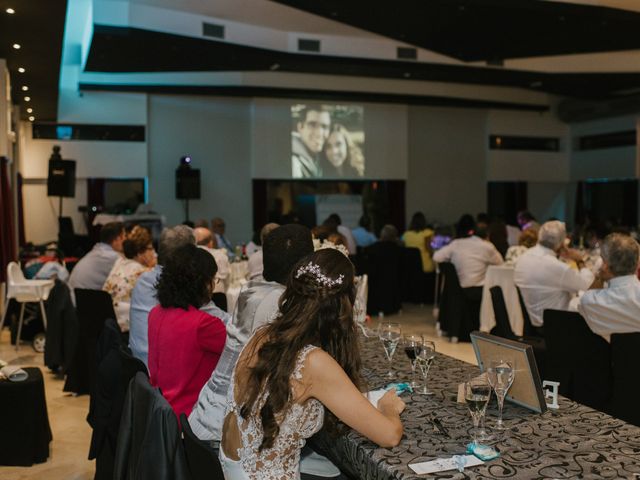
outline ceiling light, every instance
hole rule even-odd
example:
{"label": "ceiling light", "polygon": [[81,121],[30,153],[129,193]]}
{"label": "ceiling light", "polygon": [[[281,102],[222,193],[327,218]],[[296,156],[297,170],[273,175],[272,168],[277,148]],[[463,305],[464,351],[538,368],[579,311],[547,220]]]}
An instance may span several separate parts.
{"label": "ceiling light", "polygon": [[28,96],[25,96],[24,99],[25,102],[28,102],[32,99]]}
{"label": "ceiling light", "polygon": [[33,111],[33,109],[31,108],[27,108],[27,113],[32,113]]}
{"label": "ceiling light", "polygon": [[277,63],[272,64],[269,68],[272,71],[278,70],[280,67],[281,66]]}
{"label": "ceiling light", "polygon": [[411,76],[412,75],[408,72],[406,72],[402,75],[406,78],[410,78]]}
{"label": "ceiling light", "polygon": [[12,8],[8,8],[5,10],[7,14],[15,14],[15,10]]}
{"label": "ceiling light", "polygon": [[19,67],[18,70],[19,73],[25,73],[26,70],[22,67]]}
{"label": "ceiling light", "polygon": [[13,48],[17,50],[21,48],[21,45],[16,43],[15,43],[11,46],[13,46]]}
{"label": "ceiling light", "polygon": [[35,117],[34,116],[30,116],[28,117],[29,121],[33,122],[35,119]]}
{"label": "ceiling light", "polygon": [[28,91],[29,89],[29,87],[27,86],[23,86],[21,87],[22,91]]}

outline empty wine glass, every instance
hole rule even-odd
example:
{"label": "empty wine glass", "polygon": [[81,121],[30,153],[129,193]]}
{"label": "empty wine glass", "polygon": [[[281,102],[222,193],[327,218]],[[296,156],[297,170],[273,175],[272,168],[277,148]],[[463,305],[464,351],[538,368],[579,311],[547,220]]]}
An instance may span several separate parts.
{"label": "empty wine glass", "polygon": [[475,378],[464,383],[465,396],[465,400],[473,420],[473,442],[474,446],[478,446],[478,434],[480,421],[482,417],[484,417],[486,409],[491,393],[491,387],[484,378]]}
{"label": "empty wine glass", "polygon": [[392,359],[398,345],[402,337],[400,325],[397,323],[384,323],[380,325],[379,332],[379,337],[383,345],[386,356],[389,361],[389,371],[387,375],[389,378],[393,378],[394,374],[392,367]]}
{"label": "empty wine glass", "polygon": [[418,385],[415,378],[416,368],[416,358],[422,347],[423,341],[424,341],[422,335],[410,334],[404,337],[404,349],[407,356],[409,358],[412,371],[411,383],[410,384],[412,388],[416,389]]}
{"label": "empty wine glass", "polygon": [[503,412],[504,399],[514,380],[515,375],[515,371],[513,367],[513,363],[502,359],[490,360],[489,368],[487,370],[487,377],[490,384],[495,391],[498,403],[498,410],[499,410],[497,423],[494,428],[498,430],[506,430],[509,428],[504,425],[502,416]]}
{"label": "empty wine glass", "polygon": [[424,384],[422,388],[416,392],[423,395],[433,395],[435,392],[428,390],[428,374],[435,357],[435,344],[431,341],[423,341],[422,345],[419,351],[416,352],[416,363],[419,367],[423,377]]}

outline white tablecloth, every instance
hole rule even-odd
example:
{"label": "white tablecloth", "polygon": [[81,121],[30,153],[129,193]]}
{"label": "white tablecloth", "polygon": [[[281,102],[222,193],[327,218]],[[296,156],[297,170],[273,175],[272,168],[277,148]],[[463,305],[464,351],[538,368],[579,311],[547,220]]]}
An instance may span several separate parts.
{"label": "white tablecloth", "polygon": [[511,266],[490,266],[487,271],[483,290],[480,317],[480,330],[484,332],[489,332],[496,325],[492,301],[489,289],[494,286],[500,286],[502,289],[508,314],[513,332],[519,336],[523,336],[523,330],[524,322],[516,288],[514,281],[514,268]]}
{"label": "white tablecloth", "polygon": [[236,303],[242,286],[247,283],[248,267],[248,261],[242,261],[238,262],[231,262],[230,267],[231,271],[230,276],[230,285],[226,292],[227,302],[227,309],[228,313],[233,314]]}

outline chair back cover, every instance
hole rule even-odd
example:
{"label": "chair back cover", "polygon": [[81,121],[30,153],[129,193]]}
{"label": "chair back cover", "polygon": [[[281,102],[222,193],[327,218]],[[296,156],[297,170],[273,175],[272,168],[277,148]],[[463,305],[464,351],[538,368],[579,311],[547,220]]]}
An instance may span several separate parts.
{"label": "chair back cover", "polygon": [[494,335],[509,339],[515,339],[516,337],[512,330],[502,289],[499,285],[490,288],[490,291],[496,324],[496,326],[492,332]]}
{"label": "chair back cover", "polygon": [[193,432],[190,426],[186,415],[183,412],[180,417],[180,422],[183,434],[183,439],[186,459],[192,480],[224,480],[224,476],[220,462],[216,453],[212,448],[205,445],[199,440]]}
{"label": "chair back cover", "polygon": [[612,361],[613,389],[611,415],[640,427],[640,409],[638,409],[638,399],[640,395],[640,383],[638,379],[638,365],[640,365],[640,333],[628,333],[624,334],[612,334],[611,339]]}
{"label": "chair back cover", "polygon": [[592,332],[580,314],[576,312],[547,309],[543,312],[546,353],[545,380],[560,381],[560,393],[576,401],[598,410],[608,411],[611,392],[611,350],[609,344],[601,337]]}
{"label": "chair back cover", "polygon": [[408,248],[406,247],[402,249],[402,283],[401,285],[403,301],[414,303],[425,303],[427,292],[425,277],[422,266],[422,257],[419,249],[415,248]]}
{"label": "chair back cover", "polygon": [[539,336],[535,330],[531,322],[529,314],[520,289],[516,284],[516,289],[520,305],[522,312],[524,324],[523,327],[523,332],[524,336]]}

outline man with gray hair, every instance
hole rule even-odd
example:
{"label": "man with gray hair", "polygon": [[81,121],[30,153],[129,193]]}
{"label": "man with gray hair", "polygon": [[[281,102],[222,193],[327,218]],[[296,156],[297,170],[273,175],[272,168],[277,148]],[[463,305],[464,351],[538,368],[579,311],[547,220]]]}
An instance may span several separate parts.
{"label": "man with gray hair", "polygon": [[[164,265],[169,257],[180,247],[190,243],[195,245],[196,240],[192,229],[185,225],[178,225],[172,228],[167,228],[162,231],[158,248],[158,263],[153,269],[142,274],[138,279],[131,295],[130,318],[130,332],[129,343],[133,356],[140,359],[147,365],[148,361],[148,314],[158,303],[156,296],[156,285]],[[214,303],[210,302],[200,309],[221,319],[226,326],[231,316],[217,307]]]}
{"label": "man with gray hair", "polygon": [[640,282],[637,276],[640,253],[640,247],[632,236],[616,233],[607,236],[601,246],[602,265],[590,290],[583,295],[578,306],[578,310],[585,319],[592,331],[609,341],[612,333],[623,333],[640,332]]}
{"label": "man with gray hair", "polygon": [[[538,233],[538,242],[536,246],[531,248],[519,258],[514,270],[514,283],[519,287],[533,327],[543,327],[543,313],[545,309],[569,310],[571,299],[580,291],[587,290],[591,285],[594,279],[593,273],[588,269],[584,267],[584,260],[579,252],[565,247],[566,231],[564,223],[559,221],[549,221],[542,225]],[[558,258],[559,256],[574,261],[579,269],[574,269]]]}

